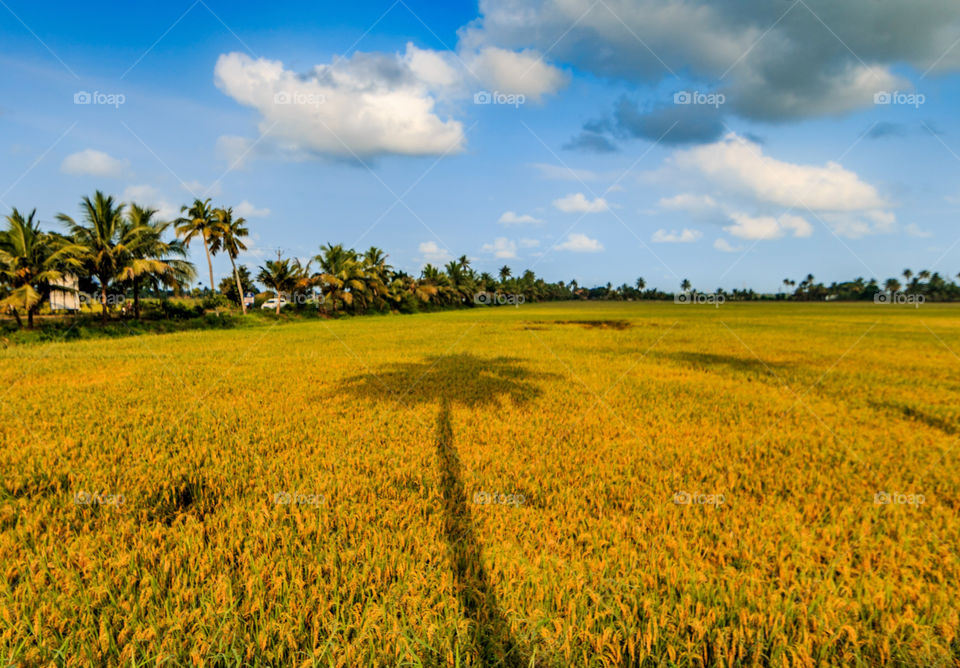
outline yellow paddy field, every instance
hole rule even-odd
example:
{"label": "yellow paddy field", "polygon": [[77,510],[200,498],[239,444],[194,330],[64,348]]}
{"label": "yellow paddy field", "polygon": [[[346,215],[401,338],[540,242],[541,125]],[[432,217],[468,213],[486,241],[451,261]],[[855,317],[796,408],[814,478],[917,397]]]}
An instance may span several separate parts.
{"label": "yellow paddy field", "polygon": [[9,348],[0,357],[0,663],[18,665],[338,665],[515,666],[960,665],[960,307],[931,305],[749,304],[702,305],[577,303],[335,320]]}

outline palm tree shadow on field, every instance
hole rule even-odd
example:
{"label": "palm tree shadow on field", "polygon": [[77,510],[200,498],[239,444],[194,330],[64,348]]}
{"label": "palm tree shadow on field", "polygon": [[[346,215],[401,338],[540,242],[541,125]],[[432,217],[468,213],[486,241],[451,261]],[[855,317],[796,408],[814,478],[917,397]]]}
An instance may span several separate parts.
{"label": "palm tree shadow on field", "polygon": [[473,409],[497,403],[506,398],[520,404],[538,396],[542,391],[531,381],[555,376],[525,369],[519,359],[504,357],[485,359],[463,353],[454,355],[429,357],[420,362],[393,364],[376,373],[370,373],[347,379],[346,390],[368,399],[408,403],[435,403],[439,405],[436,427],[435,442],[443,501],[443,522],[448,554],[460,603],[473,625],[474,643],[482,666],[523,666],[529,663],[528,653],[512,636],[509,623],[500,605],[483,564],[482,547],[476,533],[463,480],[461,460],[455,446],[451,410],[453,403]]}

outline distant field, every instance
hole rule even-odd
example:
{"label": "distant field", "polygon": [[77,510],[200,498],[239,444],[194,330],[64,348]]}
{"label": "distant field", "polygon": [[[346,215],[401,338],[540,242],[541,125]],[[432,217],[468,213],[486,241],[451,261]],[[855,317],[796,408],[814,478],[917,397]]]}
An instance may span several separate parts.
{"label": "distant field", "polygon": [[0,354],[0,662],[27,665],[369,665],[871,665],[948,666],[960,662],[960,307],[947,305],[743,304],[575,303],[352,319],[9,348]]}

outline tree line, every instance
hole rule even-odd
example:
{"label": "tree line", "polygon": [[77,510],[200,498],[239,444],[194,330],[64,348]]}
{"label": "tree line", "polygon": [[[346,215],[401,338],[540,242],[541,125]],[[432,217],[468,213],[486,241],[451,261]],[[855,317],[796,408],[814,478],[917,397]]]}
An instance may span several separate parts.
{"label": "tree line", "polygon": [[[132,300],[132,316],[141,318],[141,295],[182,294],[198,276],[196,267],[187,258],[188,248],[196,242],[203,247],[209,278],[208,303],[214,307],[232,302],[246,314],[245,294],[256,291],[256,282],[299,308],[315,307],[329,313],[403,312],[500,303],[488,296],[506,294],[524,301],[673,299],[674,294],[647,287],[642,277],[632,285],[583,287],[575,280],[549,283],[529,269],[515,277],[509,266],[502,266],[496,275],[476,271],[465,254],[442,267],[426,264],[417,278],[388,264],[388,256],[376,246],[360,252],[339,244],[325,243],[314,257],[306,261],[279,256],[258,266],[256,276],[237,262],[249,236],[246,220],[230,207],[214,207],[209,199],[197,199],[181,208],[181,215],[173,221],[159,220],[157,210],[134,203],[126,204],[99,191],[81,200],[79,220],[61,212],[56,217],[63,230],[42,230],[34,209],[27,215],[15,208],[6,217],[6,228],[0,231],[0,310],[13,315],[19,327],[34,325],[34,318],[57,291],[97,295],[104,324],[116,301]],[[777,299],[803,300],[867,300],[882,292],[909,292],[933,301],[960,300],[960,286],[934,272],[905,270],[900,278],[889,278],[883,284],[862,278],[826,286],[809,275],[799,282],[783,279],[784,291],[770,296],[749,290],[715,291],[732,300]],[[226,253],[233,273],[215,288],[212,258]],[[686,294],[694,290],[686,278],[679,287]],[[283,305],[276,299],[277,314]]]}

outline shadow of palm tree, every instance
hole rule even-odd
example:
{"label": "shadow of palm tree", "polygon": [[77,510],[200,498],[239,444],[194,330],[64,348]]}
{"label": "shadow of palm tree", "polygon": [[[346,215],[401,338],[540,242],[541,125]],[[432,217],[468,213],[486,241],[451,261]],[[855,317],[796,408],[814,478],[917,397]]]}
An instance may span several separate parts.
{"label": "shadow of palm tree", "polygon": [[451,403],[473,408],[498,403],[505,397],[519,404],[540,396],[541,392],[532,380],[555,377],[555,374],[531,371],[523,367],[521,359],[509,357],[482,358],[468,353],[459,353],[451,355],[426,357],[420,362],[394,363],[379,370],[346,379],[338,391],[344,390],[358,396],[376,401],[394,400],[409,404],[418,403],[438,404],[445,400]]}
{"label": "shadow of palm tree", "polygon": [[532,380],[551,377],[555,374],[533,372],[524,368],[519,359],[504,357],[486,359],[463,353],[454,355],[429,357],[420,362],[393,364],[376,373],[370,373],[347,379],[345,389],[356,395],[378,401],[398,400],[402,403],[436,403],[439,407],[436,426],[435,445],[439,468],[443,507],[444,534],[458,598],[465,613],[472,622],[472,641],[478,656],[478,666],[523,666],[529,664],[528,653],[512,636],[508,619],[502,610],[483,564],[481,544],[477,536],[463,481],[462,462],[456,449],[450,406],[457,404],[472,408],[508,399],[521,404],[542,394]]}

